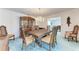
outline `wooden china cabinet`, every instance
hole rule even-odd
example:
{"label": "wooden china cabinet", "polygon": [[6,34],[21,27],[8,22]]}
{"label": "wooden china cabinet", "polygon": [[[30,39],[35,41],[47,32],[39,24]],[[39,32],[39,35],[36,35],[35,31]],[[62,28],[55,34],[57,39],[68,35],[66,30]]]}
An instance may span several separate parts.
{"label": "wooden china cabinet", "polygon": [[20,19],[20,36],[23,37],[23,33],[21,32],[27,33],[27,32],[32,30],[32,26],[33,27],[35,23],[35,19],[33,17],[27,16],[21,16]]}

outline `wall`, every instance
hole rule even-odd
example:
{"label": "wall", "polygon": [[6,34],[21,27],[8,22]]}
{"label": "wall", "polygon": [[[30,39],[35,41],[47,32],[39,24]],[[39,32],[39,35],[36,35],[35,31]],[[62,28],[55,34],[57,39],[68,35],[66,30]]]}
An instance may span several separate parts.
{"label": "wall", "polygon": [[19,37],[19,19],[20,21],[19,17],[25,15],[23,14],[22,14],[15,12],[5,9],[0,9],[0,26],[3,25],[5,25],[7,28],[8,33],[11,33],[15,34],[16,37]]}
{"label": "wall", "polygon": [[[65,30],[66,31],[72,31],[75,24],[76,26],[76,24],[79,25],[79,9],[74,9],[60,13],[52,15],[52,17],[61,17],[62,30],[62,36],[64,37]],[[69,15],[71,19],[71,23],[70,27],[68,27],[66,21],[67,23],[67,18]],[[79,39],[79,36],[78,37]]]}
{"label": "wall", "polygon": [[[7,28],[8,33],[14,33],[16,36],[17,38],[19,35],[19,18],[20,16],[24,16],[24,14],[22,14],[15,12],[4,9],[0,9],[0,25],[5,25]],[[64,38],[64,35],[65,31],[69,31],[73,30],[73,26],[77,24],[79,25],[79,9],[71,9],[73,10],[66,11],[61,13],[55,14],[51,16],[52,18],[55,17],[61,17],[62,30],[62,34]],[[39,26],[42,27],[46,28],[47,26],[47,18],[43,18],[45,19],[42,23],[40,22],[39,24],[39,21],[37,21]],[[66,23],[67,21],[67,17],[70,16],[71,18],[71,24],[69,28]]]}

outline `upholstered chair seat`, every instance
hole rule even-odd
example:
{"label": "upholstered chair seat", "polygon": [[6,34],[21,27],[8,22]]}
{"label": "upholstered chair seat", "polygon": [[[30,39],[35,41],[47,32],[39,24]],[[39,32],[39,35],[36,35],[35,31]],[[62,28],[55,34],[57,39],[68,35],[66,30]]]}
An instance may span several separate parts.
{"label": "upholstered chair seat", "polygon": [[27,37],[25,37],[25,41],[27,46],[33,42],[35,40],[33,36],[31,35]]}
{"label": "upholstered chair seat", "polygon": [[50,41],[50,35],[46,35],[48,36],[42,38],[42,41],[48,43],[49,45]]}
{"label": "upholstered chair seat", "polygon": [[74,34],[72,34],[69,36],[76,37],[76,35]]}
{"label": "upholstered chair seat", "polygon": [[71,31],[66,31],[65,34],[65,38],[69,38],[67,37],[73,32]]}

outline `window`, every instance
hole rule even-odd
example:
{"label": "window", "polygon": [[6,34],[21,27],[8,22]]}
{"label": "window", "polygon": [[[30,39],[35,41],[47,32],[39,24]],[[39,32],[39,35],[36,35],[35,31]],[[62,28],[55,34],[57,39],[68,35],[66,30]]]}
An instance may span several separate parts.
{"label": "window", "polygon": [[61,26],[61,17],[57,17],[53,18],[50,18],[48,21],[48,29],[51,30],[52,30],[52,27],[55,26]]}
{"label": "window", "polygon": [[56,26],[61,25],[61,17],[57,17],[53,18],[50,18],[48,21],[48,25],[51,26]]}

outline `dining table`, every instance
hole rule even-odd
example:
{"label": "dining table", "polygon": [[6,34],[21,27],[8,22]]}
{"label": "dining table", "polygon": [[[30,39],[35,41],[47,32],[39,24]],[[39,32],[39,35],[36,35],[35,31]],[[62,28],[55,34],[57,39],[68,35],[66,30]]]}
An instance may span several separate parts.
{"label": "dining table", "polygon": [[48,31],[47,29],[41,29],[37,30],[29,31],[29,34],[33,35],[35,38],[35,42],[40,46],[42,36],[43,37],[47,35],[45,34],[47,34],[52,31]]}
{"label": "dining table", "polygon": [[46,29],[40,29],[38,30],[29,31],[29,33],[33,35],[37,38],[46,33],[47,32],[49,31]]}

